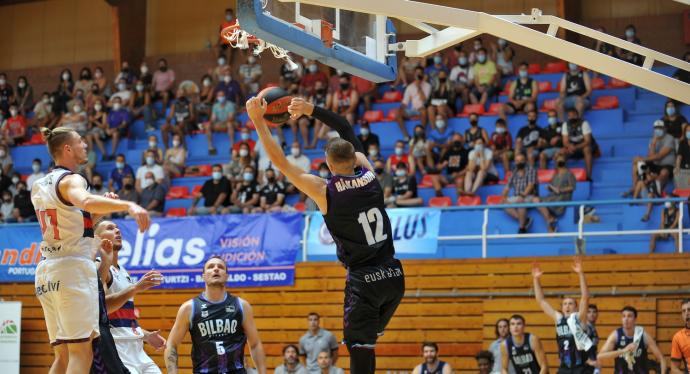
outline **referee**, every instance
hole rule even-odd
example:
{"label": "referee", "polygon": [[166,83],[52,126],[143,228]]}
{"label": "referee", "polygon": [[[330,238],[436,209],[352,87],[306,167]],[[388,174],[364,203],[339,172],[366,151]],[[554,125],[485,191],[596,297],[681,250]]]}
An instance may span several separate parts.
{"label": "referee", "polygon": [[[687,366],[690,361],[690,298],[682,299],[681,306],[682,317],[684,322],[684,327],[675,334],[672,339],[671,362],[671,370],[672,374],[685,374],[690,373],[690,368]],[[685,370],[681,366],[681,362],[684,362]]]}

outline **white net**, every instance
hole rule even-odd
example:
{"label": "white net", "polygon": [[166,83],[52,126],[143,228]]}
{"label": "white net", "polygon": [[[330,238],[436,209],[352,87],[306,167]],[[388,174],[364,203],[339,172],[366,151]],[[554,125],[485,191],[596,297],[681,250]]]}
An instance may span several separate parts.
{"label": "white net", "polygon": [[221,31],[221,35],[231,47],[241,49],[250,49],[250,44],[254,44],[252,53],[256,56],[269,49],[275,58],[284,60],[288,65],[291,70],[295,70],[298,66],[293,62],[287,50],[276,45],[265,41],[256,37],[241,29],[239,22],[239,20],[237,20],[235,25],[228,27]]}

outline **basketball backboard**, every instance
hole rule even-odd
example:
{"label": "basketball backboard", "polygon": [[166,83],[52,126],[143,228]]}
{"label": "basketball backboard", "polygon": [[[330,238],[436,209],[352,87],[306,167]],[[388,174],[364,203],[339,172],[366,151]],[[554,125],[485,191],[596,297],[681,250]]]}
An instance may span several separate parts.
{"label": "basketball backboard", "polygon": [[395,29],[391,21],[384,16],[339,9],[303,4],[299,2],[282,2],[278,0],[237,0],[237,13],[241,28],[261,39],[281,47],[291,52],[322,63],[374,82],[382,82],[394,80],[397,76],[397,60],[395,54],[388,51],[388,45],[395,42]]}

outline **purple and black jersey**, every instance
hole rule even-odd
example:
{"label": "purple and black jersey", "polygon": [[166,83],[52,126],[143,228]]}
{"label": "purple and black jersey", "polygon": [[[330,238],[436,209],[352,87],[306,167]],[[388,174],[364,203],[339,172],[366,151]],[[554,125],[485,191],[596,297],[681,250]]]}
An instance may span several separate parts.
{"label": "purple and black jersey", "polygon": [[393,238],[390,220],[385,210],[383,191],[373,172],[363,167],[357,167],[353,176],[334,175],[328,182],[326,195],[328,207],[327,213],[324,217],[325,222],[336,245],[338,259],[348,268],[366,265],[380,264],[393,258],[394,252]]}
{"label": "purple and black jersey", "polygon": [[244,362],[244,349],[247,339],[242,326],[243,318],[243,313],[240,299],[227,293],[224,301],[216,303],[208,301],[203,293],[192,300],[192,312],[190,316],[190,332],[192,339],[192,351],[193,373],[225,374],[230,373],[245,373]]}

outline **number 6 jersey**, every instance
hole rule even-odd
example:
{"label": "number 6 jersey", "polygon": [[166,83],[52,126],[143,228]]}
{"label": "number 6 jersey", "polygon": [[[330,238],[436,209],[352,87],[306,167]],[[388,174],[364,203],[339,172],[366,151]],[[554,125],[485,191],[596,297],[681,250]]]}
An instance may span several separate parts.
{"label": "number 6 jersey", "polygon": [[[58,166],[45,176],[35,181],[32,186],[31,193],[31,198],[41,229],[43,239],[40,246],[43,257],[48,258],[71,256],[93,258],[95,249],[93,227],[90,214],[74,206],[61,195],[58,189],[59,182],[65,177],[75,173],[63,167]],[[88,183],[81,175],[85,187],[88,191]]]}
{"label": "number 6 jersey", "polygon": [[374,173],[363,167],[357,167],[353,176],[334,175],[328,182],[326,195],[328,209],[324,219],[327,227],[337,247],[337,257],[347,267],[379,264],[393,257],[394,253],[393,237],[390,220],[385,210],[383,191]]}

